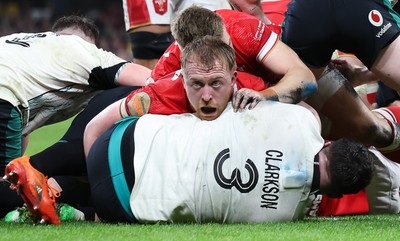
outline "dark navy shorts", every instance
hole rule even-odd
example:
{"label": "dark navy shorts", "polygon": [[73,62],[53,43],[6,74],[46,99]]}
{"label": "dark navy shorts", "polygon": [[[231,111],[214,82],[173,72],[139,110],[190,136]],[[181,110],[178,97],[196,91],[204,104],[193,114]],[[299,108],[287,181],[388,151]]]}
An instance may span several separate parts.
{"label": "dark navy shorts", "polygon": [[396,39],[400,32],[399,24],[400,22],[400,17],[391,7],[389,0],[293,0],[288,5],[283,26],[281,40],[293,49],[308,66],[316,68],[326,66],[330,61],[333,51],[337,49],[341,51],[354,54],[369,68],[372,66],[380,50],[388,45]]}
{"label": "dark navy shorts", "polygon": [[138,221],[134,217],[130,208],[130,195],[134,185],[134,169],[133,165],[134,149],[134,130],[137,118],[126,118],[114,125],[100,136],[95,142],[91,148],[90,152],[87,159],[87,168],[89,181],[91,188],[92,200],[97,214],[102,221],[114,223],[134,223]]}
{"label": "dark navy shorts", "polygon": [[158,34],[149,32],[130,32],[129,35],[132,47],[132,53],[134,58],[141,59],[157,59],[161,57],[164,53],[167,48],[174,42],[174,38],[172,36],[171,32]]}

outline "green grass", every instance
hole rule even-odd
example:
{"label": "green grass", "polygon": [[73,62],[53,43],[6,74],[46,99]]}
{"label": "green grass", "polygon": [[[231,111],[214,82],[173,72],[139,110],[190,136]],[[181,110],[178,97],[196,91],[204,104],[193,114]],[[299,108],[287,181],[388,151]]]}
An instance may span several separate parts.
{"label": "green grass", "polygon": [[52,144],[58,141],[63,135],[69,126],[72,120],[72,118],[66,121],[56,124],[42,127],[32,133],[31,133],[28,146],[26,151],[25,152],[26,155],[32,155],[37,153],[48,147]]}
{"label": "green grass", "polygon": [[358,216],[334,218],[314,218],[296,222],[292,222],[261,224],[239,224],[235,225],[217,224],[157,225],[136,225],[114,224],[106,224],[87,222],[65,223],[59,226],[49,225],[8,224],[0,221],[0,240],[29,240],[52,240],[150,240],[253,240],[355,240],[398,240],[400,216],[394,215],[383,215],[371,216]]}
{"label": "green grass", "polygon": [[[206,240],[311,240],[381,240],[398,240],[400,232],[400,215],[363,215],[357,216],[318,218],[308,218],[302,221],[293,222],[258,224],[239,224],[235,225],[217,224],[157,225],[140,225],[108,224],[88,222],[72,222],[59,225],[51,225],[11,224],[0,221],[0,240],[38,240],[42,241],[51,240],[99,240],[103,241],[110,240]],[[71,120],[58,124],[42,128],[33,133],[28,147],[27,154],[33,154],[45,148],[58,140],[63,134]]]}

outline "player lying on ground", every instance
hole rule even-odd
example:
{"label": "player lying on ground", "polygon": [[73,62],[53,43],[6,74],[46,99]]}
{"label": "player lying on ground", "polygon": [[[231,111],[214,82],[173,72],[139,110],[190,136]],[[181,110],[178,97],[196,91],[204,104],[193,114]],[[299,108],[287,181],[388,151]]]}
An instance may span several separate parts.
{"label": "player lying on ground", "polygon": [[[234,112],[229,102],[232,94],[236,74],[232,48],[217,39],[206,37],[196,40],[185,48],[182,60],[185,86],[191,105],[196,110],[195,114],[165,116],[146,115],[139,119],[129,118],[117,123],[100,137],[93,145],[85,142],[85,149],[90,151],[88,158],[88,172],[96,212],[102,220],[109,222],[140,222],[144,223],[161,221],[172,222],[261,222],[295,220],[303,218],[309,206],[309,195],[318,190],[336,197],[344,193],[354,193],[365,187],[369,182],[373,172],[372,157],[365,146],[346,140],[326,144],[320,134],[320,124],[313,111],[301,106],[272,102],[260,102],[255,111]],[[6,178],[27,198],[28,207],[34,215],[52,223],[60,223],[51,198],[37,199],[34,187],[25,188],[17,182],[26,183],[30,178],[29,173],[41,174],[30,166],[25,157],[13,161],[7,168]],[[47,179],[42,174],[40,184]],[[290,116],[282,114],[289,112]],[[90,132],[89,125],[86,132]]]}

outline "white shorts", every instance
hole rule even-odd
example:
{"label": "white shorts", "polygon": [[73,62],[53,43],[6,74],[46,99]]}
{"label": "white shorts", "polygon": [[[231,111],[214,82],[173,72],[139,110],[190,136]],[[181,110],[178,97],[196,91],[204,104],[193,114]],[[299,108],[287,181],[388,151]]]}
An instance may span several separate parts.
{"label": "white shorts", "polygon": [[379,152],[375,148],[371,147],[370,150],[374,153],[377,158],[374,160],[375,172],[370,184],[368,185],[366,189],[368,199],[370,214],[394,213],[400,213],[400,199],[399,195],[400,177],[400,164],[394,162],[388,159]]}

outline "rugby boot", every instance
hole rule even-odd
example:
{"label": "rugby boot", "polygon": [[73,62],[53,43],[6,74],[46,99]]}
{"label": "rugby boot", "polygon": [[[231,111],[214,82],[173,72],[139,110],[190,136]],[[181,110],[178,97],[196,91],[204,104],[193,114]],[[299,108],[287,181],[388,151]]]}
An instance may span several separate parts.
{"label": "rugby boot", "polygon": [[7,222],[12,222],[29,223],[34,222],[33,218],[26,205],[24,204],[23,206],[16,209],[6,214],[5,218],[4,216],[4,221]]}
{"label": "rugby boot", "polygon": [[[75,221],[84,221],[85,219],[85,214],[79,210],[67,204],[63,203],[56,203],[56,211],[62,222]],[[25,203],[23,206],[16,209],[10,212],[4,217],[4,221],[7,222],[30,223],[37,223],[37,220],[35,221],[34,217],[32,217]]]}
{"label": "rugby boot", "polygon": [[56,212],[55,198],[59,196],[59,193],[51,186],[47,184],[48,178],[31,166],[28,155],[12,160],[6,167],[3,179],[10,182],[10,189],[17,191],[25,203],[34,220],[43,223],[60,224],[61,222],[59,217]]}

